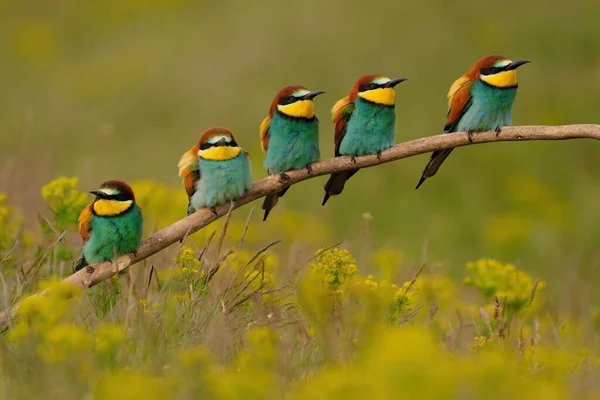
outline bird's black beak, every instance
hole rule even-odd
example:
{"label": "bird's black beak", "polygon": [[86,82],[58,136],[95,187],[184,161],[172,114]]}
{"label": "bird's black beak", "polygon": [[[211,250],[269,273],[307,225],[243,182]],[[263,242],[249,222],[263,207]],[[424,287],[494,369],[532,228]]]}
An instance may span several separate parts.
{"label": "bird's black beak", "polygon": [[220,146],[227,146],[229,142],[228,143],[227,139],[224,138],[220,139],[217,143],[216,141],[215,146],[219,147]]}
{"label": "bird's black beak", "polygon": [[505,70],[513,70],[524,64],[530,63],[530,61],[526,60],[518,60],[511,62],[507,67],[506,65]]}
{"label": "bird's black beak", "polygon": [[404,78],[397,78],[391,80],[387,83],[385,85],[386,88],[392,88],[396,86],[398,84],[408,79]]}
{"label": "bird's black beak", "polygon": [[317,96],[325,93],[325,91],[319,90],[315,90],[317,91],[312,91],[304,95],[303,98],[305,100],[311,100]]}
{"label": "bird's black beak", "polygon": [[93,194],[102,199],[103,199],[107,198],[107,194],[99,190],[93,190],[89,192],[89,193]]}

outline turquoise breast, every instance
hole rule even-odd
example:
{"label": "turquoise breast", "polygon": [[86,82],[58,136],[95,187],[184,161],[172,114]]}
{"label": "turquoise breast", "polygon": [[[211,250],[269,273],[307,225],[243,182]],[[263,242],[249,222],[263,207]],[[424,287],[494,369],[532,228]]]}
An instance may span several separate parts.
{"label": "turquoise breast", "polygon": [[472,90],[472,104],[460,120],[455,129],[452,129],[447,132],[474,130],[472,131],[480,131],[491,130],[512,124],[512,110],[516,94],[517,88],[497,88],[489,85],[483,82],[478,79],[475,83]]}
{"label": "turquoise breast", "polygon": [[395,111],[393,106],[385,106],[379,105],[357,98],[355,102],[355,108],[349,121],[347,122],[345,135],[340,145],[340,154],[345,155],[352,155],[359,156],[378,153],[387,149],[394,145],[395,137]]}
{"label": "turquoise breast", "polygon": [[318,160],[320,156],[318,130],[318,122],[316,118],[311,119],[291,118],[281,114],[280,112],[275,112],[269,130],[269,139],[268,146],[263,165],[270,175],[296,169],[301,169]]}
{"label": "turquoise breast", "polygon": [[239,155],[232,159],[219,161],[215,160],[207,160],[199,158],[200,179],[196,185],[196,190],[190,200],[190,207],[193,208],[192,212],[204,207],[212,207],[238,199],[252,186],[252,179],[249,161],[243,150]]}
{"label": "turquoise breast", "polygon": [[113,259],[115,253],[119,255],[130,253],[138,249],[140,245],[143,231],[143,219],[140,208],[135,203],[129,210],[120,215],[109,217],[104,217],[96,215],[92,215],[92,228],[90,238],[83,246],[82,253],[88,264],[92,264]]}

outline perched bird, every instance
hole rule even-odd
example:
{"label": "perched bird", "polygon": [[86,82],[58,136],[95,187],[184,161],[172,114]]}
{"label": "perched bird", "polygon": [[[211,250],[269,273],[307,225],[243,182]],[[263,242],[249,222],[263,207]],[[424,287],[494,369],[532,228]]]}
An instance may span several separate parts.
{"label": "perched bird", "polygon": [[[448,93],[448,110],[446,123],[443,133],[460,132],[465,131],[470,142],[472,140],[472,132],[491,130],[496,130],[497,136],[503,126],[512,125],[512,110],[518,85],[516,71],[517,67],[530,62],[526,60],[512,61],[503,56],[491,55],[481,59],[467,72],[452,84]],[[426,179],[435,175],[441,165],[453,149],[446,149],[434,151],[416,187],[417,190]]]}
{"label": "perched bird", "polygon": [[[318,120],[315,116],[313,98],[326,92],[320,90],[310,91],[301,86],[287,86],[278,92],[270,107],[269,114],[262,122],[260,126],[260,137],[265,156],[263,165],[269,174],[281,174],[281,179],[285,181],[288,177],[284,172],[307,167],[310,173],[310,165],[320,158],[318,130]],[[278,199],[284,195],[289,188],[287,187],[277,193],[271,194],[266,196],[262,207],[265,211],[263,221],[267,219],[271,209],[277,204]]]}
{"label": "perched bird", "polygon": [[[403,78],[391,79],[375,74],[361,76],[354,85],[349,95],[336,102],[331,111],[333,121],[335,128],[335,156],[350,155],[355,163],[355,157],[372,154],[379,154],[393,145],[395,136],[395,86],[407,79]],[[332,174],[325,186],[325,194],[322,205],[326,203],[330,196],[340,194],[343,190],[346,181],[356,173],[359,169]]]}
{"label": "perched bird", "polygon": [[95,200],[83,209],[78,219],[80,233],[84,243],[80,257],[74,266],[74,270],[78,271],[88,265],[111,260],[117,256],[135,252],[140,247],[143,229],[143,218],[140,207],[136,203],[133,191],[126,183],[115,180],[110,180],[101,184],[100,189],[89,192],[97,196]]}
{"label": "perched bird", "polygon": [[199,142],[182,156],[178,164],[179,176],[183,178],[183,183],[189,199],[187,214],[191,214],[203,207],[208,207],[216,215],[215,206],[240,198],[252,186],[252,178],[248,155],[238,145],[230,131],[224,128],[210,128],[201,135]]}

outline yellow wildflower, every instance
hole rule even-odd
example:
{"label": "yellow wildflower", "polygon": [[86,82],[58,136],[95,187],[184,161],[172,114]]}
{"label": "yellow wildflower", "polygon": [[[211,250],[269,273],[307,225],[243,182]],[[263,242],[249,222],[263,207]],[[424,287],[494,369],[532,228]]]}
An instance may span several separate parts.
{"label": "yellow wildflower", "polygon": [[[21,217],[14,208],[5,204],[7,197],[4,193],[0,192],[0,251],[4,250],[8,250],[13,246],[21,224]],[[0,258],[2,258],[2,254],[0,254]]]}
{"label": "yellow wildflower", "polygon": [[50,210],[54,216],[53,223],[56,229],[60,231],[64,230],[68,228],[77,226],[77,222],[80,212],[89,203],[87,194],[77,190],[77,186],[80,181],[76,178],[61,177],[52,181],[46,185],[42,187],[41,192],[42,196],[46,202]]}
{"label": "yellow wildflower", "polygon": [[341,250],[336,248],[325,250],[318,250],[316,253],[316,261],[310,265],[311,270],[323,276],[323,280],[330,289],[334,291],[340,290],[358,271],[355,260],[348,250]]}
{"label": "yellow wildflower", "polygon": [[60,324],[50,329],[44,337],[44,341],[38,344],[37,352],[47,362],[52,364],[62,361],[76,353],[89,349],[91,345],[90,335],[82,327],[70,324]]}
{"label": "yellow wildflower", "polygon": [[94,336],[96,343],[96,350],[100,352],[106,352],[114,349],[124,341],[126,337],[125,331],[122,326],[118,325],[110,324],[100,324],[96,327]]}
{"label": "yellow wildflower", "polygon": [[535,286],[536,293],[545,286],[545,281],[540,281],[536,282],[526,273],[517,269],[513,264],[503,264],[497,260],[489,259],[482,259],[467,263],[466,268],[470,275],[464,278],[464,283],[470,286],[477,288],[487,301],[492,301],[496,296],[502,304],[506,303],[506,309],[510,312],[517,312],[529,303]]}

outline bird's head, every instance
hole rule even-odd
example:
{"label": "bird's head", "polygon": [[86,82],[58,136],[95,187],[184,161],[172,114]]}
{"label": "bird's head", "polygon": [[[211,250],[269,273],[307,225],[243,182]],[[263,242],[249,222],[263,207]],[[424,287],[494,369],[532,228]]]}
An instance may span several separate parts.
{"label": "bird's head", "polygon": [[350,95],[350,100],[353,101],[358,97],[364,100],[378,105],[391,106],[395,105],[395,94],[394,87],[407,79],[401,78],[391,79],[387,77],[376,74],[362,75],[354,85]]}
{"label": "bird's head", "polygon": [[279,91],[271,105],[270,116],[272,117],[275,111],[288,117],[297,118],[310,119],[314,118],[314,107],[313,98],[326,92],[320,90],[310,91],[302,86],[296,85],[294,86],[288,86]]}
{"label": "bird's head", "polygon": [[198,156],[203,159],[207,160],[220,161],[228,160],[236,157],[240,154],[241,150],[236,141],[231,131],[225,128],[211,128],[204,132],[200,138],[198,145]]}
{"label": "bird's head", "polygon": [[501,88],[509,88],[517,86],[517,80],[516,69],[522,65],[531,62],[526,60],[521,60],[513,61],[502,56],[492,55],[483,58],[478,61],[472,71],[473,74],[480,80],[494,87]]}
{"label": "bird's head", "polygon": [[134,193],[130,186],[121,181],[115,180],[110,180],[101,184],[99,189],[90,191],[90,193],[96,196],[92,206],[93,212],[97,215],[106,217],[119,215],[129,210],[135,202],[135,198]]}

